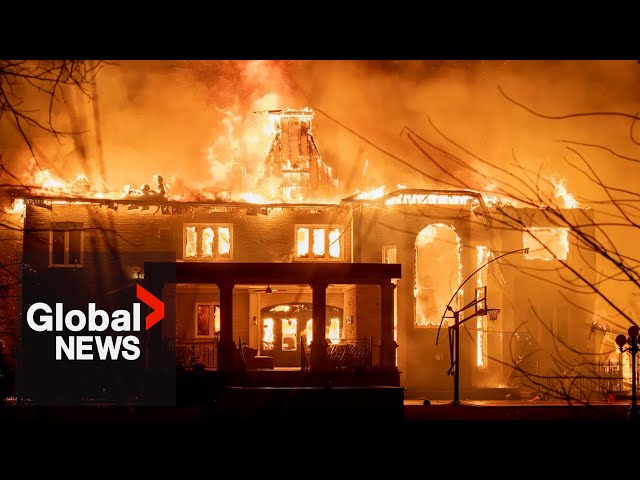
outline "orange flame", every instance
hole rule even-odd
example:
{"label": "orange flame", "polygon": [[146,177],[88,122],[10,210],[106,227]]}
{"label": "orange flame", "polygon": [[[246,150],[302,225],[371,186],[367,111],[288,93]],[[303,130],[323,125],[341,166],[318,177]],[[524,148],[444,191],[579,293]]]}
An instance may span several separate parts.
{"label": "orange flame", "polygon": [[274,318],[264,318],[263,321],[263,350],[267,351],[268,350],[274,350],[274,342],[275,338],[274,333]]}
{"label": "orange flame", "polygon": [[310,346],[313,338],[313,332],[312,325],[313,321],[312,319],[308,319],[306,325],[306,329],[304,333],[306,336],[306,342],[307,346]]}
{"label": "orange flame", "polygon": [[571,193],[569,193],[565,185],[566,178],[560,178],[552,177],[551,181],[554,186],[554,194],[558,202],[558,207],[568,209],[579,208],[579,204]]}
{"label": "orange flame", "polygon": [[381,197],[385,194],[385,184],[376,188],[358,193],[355,197],[355,199],[362,200],[370,200],[377,199]]}
{"label": "orange flame", "polygon": [[309,229],[305,227],[300,227],[297,231],[297,257],[304,257],[308,256],[309,252]]}
{"label": "orange flame", "polygon": [[284,318],[286,319],[282,319],[282,351],[292,351],[297,350],[297,318],[292,318],[288,319]]}
{"label": "orange flame", "polygon": [[6,210],[6,213],[12,214],[21,215],[25,212],[26,208],[26,204],[24,200],[25,199],[17,198],[12,203],[11,208]]}
{"label": "orange flame", "polygon": [[332,344],[338,344],[340,341],[340,322],[339,318],[331,318],[329,328],[329,339]]}

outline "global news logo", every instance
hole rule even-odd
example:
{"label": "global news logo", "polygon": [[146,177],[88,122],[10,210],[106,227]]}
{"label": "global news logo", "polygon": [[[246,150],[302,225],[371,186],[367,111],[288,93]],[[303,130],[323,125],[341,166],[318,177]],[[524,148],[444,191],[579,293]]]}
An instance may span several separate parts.
{"label": "global news logo", "polygon": [[[83,310],[73,309],[65,313],[63,303],[56,303],[54,308],[43,302],[38,302],[31,305],[27,312],[27,324],[34,332],[60,332],[55,338],[55,360],[91,361],[96,359],[103,360],[117,360],[121,357],[126,360],[137,360],[140,356],[140,339],[131,332],[141,332],[141,303],[137,302],[133,303],[131,310],[116,310],[110,315],[104,310],[96,309],[96,303],[89,303],[86,314]],[[144,328],[148,330],[164,318],[165,309],[164,303],[139,284],[136,284],[136,296],[153,310],[146,316]],[[122,334],[112,335],[99,334],[109,329]],[[74,332],[63,336],[62,332]]]}

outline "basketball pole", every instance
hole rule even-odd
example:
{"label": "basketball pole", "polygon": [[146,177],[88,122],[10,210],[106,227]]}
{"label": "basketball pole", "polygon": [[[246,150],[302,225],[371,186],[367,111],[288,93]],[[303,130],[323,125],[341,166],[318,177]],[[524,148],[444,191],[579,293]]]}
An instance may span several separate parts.
{"label": "basketball pole", "polygon": [[[478,272],[489,264],[506,256],[520,252],[528,253],[528,247],[507,252],[487,262],[479,267],[472,273],[460,284],[448,303],[442,316],[436,339],[436,346],[438,343],[439,335],[443,322],[445,318],[452,318],[446,316],[449,311],[453,314],[454,323],[453,327],[448,328],[454,332],[454,357],[453,361],[454,389],[454,397],[452,405],[460,405],[459,393],[460,387],[460,326],[467,321],[479,315],[486,315],[491,310],[496,313],[495,317],[497,320],[497,315],[498,309],[489,309],[486,300],[486,292],[484,298],[474,300],[455,312],[451,306],[451,303],[464,285]],[[461,321],[459,315],[469,308],[477,305],[483,301],[483,308],[476,311]]]}

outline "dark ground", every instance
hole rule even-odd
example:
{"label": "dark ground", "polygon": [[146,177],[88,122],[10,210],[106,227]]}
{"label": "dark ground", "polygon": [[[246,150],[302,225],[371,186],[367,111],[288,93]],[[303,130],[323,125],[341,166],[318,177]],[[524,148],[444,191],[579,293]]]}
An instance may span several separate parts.
{"label": "dark ground", "polygon": [[583,466],[604,461],[602,455],[618,455],[622,449],[639,444],[640,426],[627,420],[629,405],[625,403],[571,406],[560,404],[533,404],[526,402],[475,402],[457,406],[441,401],[425,407],[418,401],[406,401],[400,419],[373,410],[339,412],[321,409],[315,410],[279,411],[277,415],[264,415],[248,419],[239,419],[215,406],[187,407],[52,407],[10,406],[0,407],[0,429],[3,439],[11,439],[10,446],[21,449],[36,442],[48,451],[85,452],[91,458],[114,449],[130,454],[147,450],[154,455],[154,462],[162,461],[172,465],[180,459],[194,458],[201,452],[207,461],[230,463],[242,471],[252,463],[244,464],[255,454],[262,458],[279,459],[291,466],[298,463],[305,470],[311,457],[324,465],[316,468],[335,468],[322,462],[340,458],[357,472],[363,465],[375,472],[385,464],[411,466],[411,471],[434,464],[447,468],[458,466],[464,469],[491,468],[495,459],[514,463],[519,472],[543,471],[546,467],[535,459],[557,457],[568,463],[578,458]]}

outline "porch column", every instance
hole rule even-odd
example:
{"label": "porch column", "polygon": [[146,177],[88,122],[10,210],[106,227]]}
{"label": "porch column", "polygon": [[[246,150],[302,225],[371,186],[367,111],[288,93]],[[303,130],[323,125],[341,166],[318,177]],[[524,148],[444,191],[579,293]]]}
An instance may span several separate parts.
{"label": "porch column", "polygon": [[381,338],[380,361],[380,366],[385,369],[395,369],[395,352],[397,345],[394,339],[394,290],[396,286],[393,282],[380,284],[381,298]]}
{"label": "porch column", "polygon": [[324,283],[311,284],[312,290],[312,319],[313,317],[312,327],[311,358],[310,365],[311,371],[323,371],[326,367],[326,360],[328,344],[326,340],[326,290],[328,285]]}
{"label": "porch column", "polygon": [[220,337],[218,345],[218,369],[224,371],[229,371],[234,369],[235,346],[233,339],[233,292],[234,284],[231,282],[219,282],[218,286],[220,293]]}

